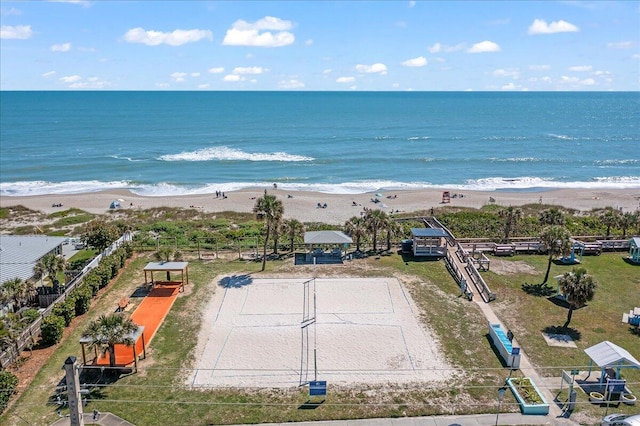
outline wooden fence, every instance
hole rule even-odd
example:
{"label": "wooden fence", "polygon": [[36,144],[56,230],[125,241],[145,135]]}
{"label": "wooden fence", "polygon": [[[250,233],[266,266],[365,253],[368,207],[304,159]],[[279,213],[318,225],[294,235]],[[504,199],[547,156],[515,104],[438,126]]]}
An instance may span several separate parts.
{"label": "wooden fence", "polygon": [[14,340],[10,346],[0,353],[0,368],[5,369],[17,359],[18,359],[22,350],[35,343],[40,334],[43,319],[50,315],[54,308],[56,303],[63,302],[69,295],[74,288],[80,284],[88,272],[98,266],[102,259],[109,255],[124,243],[132,240],[130,233],[126,233],[86,265],[80,273],[66,285],[63,293],[50,305],[41,311],[40,315],[37,319],[21,332],[19,336]]}

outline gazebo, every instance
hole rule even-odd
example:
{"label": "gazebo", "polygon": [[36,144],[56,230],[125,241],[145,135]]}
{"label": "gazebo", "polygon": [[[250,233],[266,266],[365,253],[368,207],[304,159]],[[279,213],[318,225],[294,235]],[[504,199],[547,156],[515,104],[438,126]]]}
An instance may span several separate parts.
{"label": "gazebo", "polygon": [[[115,356],[116,358],[115,363],[117,367],[122,367],[134,362],[134,371],[137,371],[139,354],[137,353],[141,348],[142,352],[142,357],[146,360],[146,345],[144,332],[145,326],[138,326],[136,331],[126,336],[134,343],[128,347],[123,344],[116,344]],[[79,340],[82,350],[83,365],[87,366],[86,347],[88,345],[94,345],[94,357],[93,360],[94,364],[103,366],[104,359],[100,359],[97,352],[97,345],[94,344],[95,340],[88,336],[82,336]],[[118,350],[123,348],[131,348],[128,350]],[[128,358],[132,352],[132,359]],[[107,361],[106,366],[110,365]],[[102,343],[107,343],[103,341]]]}
{"label": "gazebo", "polygon": [[[184,291],[184,285],[189,283],[188,270],[188,262],[150,262],[144,267],[145,285],[152,285],[155,283],[159,284],[168,283],[181,283],[181,291]],[[166,280],[162,281],[154,280],[154,272],[166,272]],[[180,272],[180,281],[172,280],[171,276],[171,272]],[[149,282],[147,272],[151,273]]]}
{"label": "gazebo", "polygon": [[411,232],[413,241],[413,255],[417,257],[419,256],[436,257],[442,257],[446,256],[447,244],[446,240],[447,234],[442,228],[411,228]]}
{"label": "gazebo", "polygon": [[[324,263],[334,263],[329,261],[332,258],[338,259],[341,263],[343,253],[353,241],[351,237],[340,231],[332,230],[328,230],[326,231],[313,231],[305,232],[304,237],[304,241],[305,245],[309,246],[310,253],[306,256],[315,258],[319,261],[328,260]],[[323,251],[323,247],[328,247],[334,247],[330,253],[326,253]]]}
{"label": "gazebo", "polygon": [[589,376],[591,372],[591,368],[594,363],[601,369],[601,375],[599,383],[602,385],[608,378],[620,379],[620,370],[623,368],[636,368],[640,369],[640,362],[625,349],[607,340],[583,350],[590,357]]}
{"label": "gazebo", "polygon": [[640,237],[632,237],[629,242],[630,246],[629,253],[629,261],[630,261],[635,264],[640,264]]}

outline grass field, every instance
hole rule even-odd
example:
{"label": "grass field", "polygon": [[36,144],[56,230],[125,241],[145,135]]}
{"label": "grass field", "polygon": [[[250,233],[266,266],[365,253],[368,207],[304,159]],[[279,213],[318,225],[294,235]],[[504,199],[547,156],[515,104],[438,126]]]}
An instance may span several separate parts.
{"label": "grass field", "polygon": [[[179,297],[154,338],[146,360],[140,362],[140,373],[121,377],[109,385],[94,387],[86,410],[110,411],[138,425],[165,424],[184,424],[185,419],[194,424],[223,424],[428,415],[432,414],[496,412],[496,392],[508,375],[487,340],[486,321],[476,305],[459,296],[459,289],[446,270],[443,262],[405,261],[399,255],[354,260],[342,266],[317,266],[317,276],[396,277],[408,289],[420,311],[420,316],[438,336],[444,352],[458,379],[442,387],[368,385],[361,387],[330,387],[327,401],[315,409],[301,409],[307,399],[306,389],[227,389],[195,390],[182,385],[193,364],[201,313],[210,296],[214,277],[249,273],[256,277],[309,277],[313,273],[311,267],[292,267],[292,260],[268,262],[266,272],[259,273],[259,263],[234,261],[190,261],[190,283],[186,292]],[[607,339],[625,348],[632,354],[640,354],[640,337],[620,322],[622,312],[640,304],[640,269],[622,262],[622,254],[605,254],[598,257],[585,257],[582,264],[600,283],[593,301],[575,312],[571,324],[578,349],[548,347],[541,332],[565,322],[566,309],[551,302],[546,297],[528,293],[526,284],[538,284],[543,277],[546,265],[546,256],[521,256],[500,261],[522,263],[534,268],[536,274],[485,272],[484,277],[499,298],[491,305],[505,325],[512,329],[521,345],[543,376],[560,376],[559,367],[588,365],[588,359],[582,349]],[[99,315],[113,311],[121,297],[131,295],[143,281],[142,269],[148,258],[137,258],[97,301],[89,313],[76,320],[80,325],[60,344],[55,353],[37,375],[30,387],[0,419],[0,423],[10,425],[51,423],[57,419],[56,406],[48,403],[62,375],[61,366],[69,355],[80,356],[79,336],[87,323]],[[586,396],[579,394],[575,417],[594,421],[603,415],[605,408],[590,405]],[[640,394],[640,371],[626,370],[624,374],[636,394]],[[515,401],[508,393],[502,405],[502,411],[519,411]],[[557,275],[572,268],[554,265],[550,276]],[[636,407],[621,406],[608,411],[632,412]],[[88,379],[98,383],[97,375]]]}

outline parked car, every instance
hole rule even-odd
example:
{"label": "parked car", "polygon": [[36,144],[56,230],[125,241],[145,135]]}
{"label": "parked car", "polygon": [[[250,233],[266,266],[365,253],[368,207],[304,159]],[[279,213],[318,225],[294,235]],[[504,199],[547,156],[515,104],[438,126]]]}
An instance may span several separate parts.
{"label": "parked car", "polygon": [[601,426],[640,426],[640,415],[618,414],[611,414],[604,417],[601,423]]}

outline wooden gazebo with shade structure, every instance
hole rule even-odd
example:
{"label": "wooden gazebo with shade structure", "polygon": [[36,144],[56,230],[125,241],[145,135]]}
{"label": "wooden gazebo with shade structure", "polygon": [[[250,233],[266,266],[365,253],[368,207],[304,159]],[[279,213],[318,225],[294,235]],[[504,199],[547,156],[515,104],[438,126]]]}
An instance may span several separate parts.
{"label": "wooden gazebo with shade structure", "polygon": [[[184,285],[189,283],[188,268],[188,262],[150,262],[144,267],[145,285],[152,286],[155,284],[169,284],[180,283],[181,291],[184,291]],[[162,272],[166,272],[166,280],[154,280],[154,272],[157,273]],[[180,273],[180,280],[173,280],[171,276],[171,272]]]}
{"label": "wooden gazebo with shade structure", "polygon": [[[142,357],[146,360],[146,346],[144,330],[145,326],[138,326],[137,330],[127,336],[134,343],[129,346],[122,344],[116,344],[115,353],[115,358],[114,363],[117,368],[124,368],[132,363],[134,364],[134,371],[137,371],[138,366],[139,352],[142,351]],[[82,353],[83,365],[87,367],[86,345],[93,346],[94,352],[93,365],[105,367],[109,365],[109,356],[100,357],[98,353],[98,346],[94,344],[95,340],[88,336],[82,336],[79,341],[82,348]]]}

